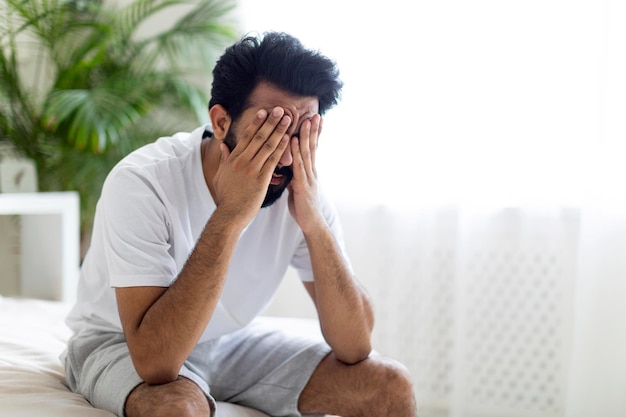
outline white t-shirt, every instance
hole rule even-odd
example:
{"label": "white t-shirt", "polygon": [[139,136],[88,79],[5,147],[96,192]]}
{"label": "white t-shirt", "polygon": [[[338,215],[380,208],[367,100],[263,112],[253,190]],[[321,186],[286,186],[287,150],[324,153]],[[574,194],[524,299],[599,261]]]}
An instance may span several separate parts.
{"label": "white t-shirt", "polygon": [[[96,210],[91,245],[81,268],[76,304],[68,316],[67,323],[76,332],[98,330],[122,332],[115,295],[114,287],[145,286],[171,286],[186,262],[215,207],[203,174],[200,150],[204,126],[190,133],[179,133],[171,137],[164,137],[131,153],[116,166],[107,177]],[[303,281],[313,281],[313,276],[309,253],[302,232],[289,212],[287,201],[288,190],[269,208],[263,208],[242,233],[237,244],[219,303],[201,339],[208,340],[241,328],[262,312],[271,301],[289,265],[294,267]],[[346,259],[342,233],[335,209],[322,194],[322,203],[324,215]]]}

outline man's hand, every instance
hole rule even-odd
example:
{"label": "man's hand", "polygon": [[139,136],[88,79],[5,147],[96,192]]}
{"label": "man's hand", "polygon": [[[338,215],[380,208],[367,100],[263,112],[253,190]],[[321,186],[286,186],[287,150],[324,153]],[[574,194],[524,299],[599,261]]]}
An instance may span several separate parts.
{"label": "man's hand", "polygon": [[321,115],[316,114],[309,120],[305,120],[301,125],[299,137],[292,137],[291,144],[293,177],[289,187],[289,206],[290,212],[302,230],[310,253],[314,277],[314,281],[304,283],[316,307],[324,337],[333,350],[336,359],[349,364],[354,364],[366,358],[371,350],[371,335],[374,319],[372,308],[368,296],[354,278],[329,227],[325,222],[319,198],[317,175],[315,163],[317,146],[322,127]]}
{"label": "man's hand", "polygon": [[269,115],[266,110],[259,110],[253,122],[243,130],[232,153],[225,144],[221,143],[221,157],[218,169],[214,177],[213,182],[215,188],[218,208],[231,214],[233,220],[239,219],[246,224],[250,222],[259,211],[271,180],[273,172],[289,143],[289,139],[286,133],[292,119],[284,113],[284,109],[276,106]]}
{"label": "man's hand", "polygon": [[320,205],[315,160],[318,141],[322,127],[322,120],[320,115],[316,114],[309,120],[305,120],[301,125],[299,138],[294,136],[291,140],[291,149],[293,160],[293,177],[288,187],[289,191],[289,206],[290,212],[302,230],[306,234],[323,224],[324,220]]}

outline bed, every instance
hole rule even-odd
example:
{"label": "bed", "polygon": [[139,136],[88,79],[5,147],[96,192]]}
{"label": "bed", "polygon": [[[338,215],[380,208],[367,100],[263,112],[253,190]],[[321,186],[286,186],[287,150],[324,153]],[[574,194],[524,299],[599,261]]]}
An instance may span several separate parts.
{"label": "bed", "polygon": [[[0,417],[116,417],[109,412],[93,408],[81,395],[72,392],[64,385],[64,371],[59,358],[70,335],[70,330],[64,325],[64,318],[71,306],[67,303],[26,298],[0,297]],[[268,417],[259,411],[232,404],[218,403],[216,417]],[[313,321],[306,320],[304,328],[302,319],[264,318],[268,320],[282,321],[284,325],[293,327],[299,330],[317,331]]]}

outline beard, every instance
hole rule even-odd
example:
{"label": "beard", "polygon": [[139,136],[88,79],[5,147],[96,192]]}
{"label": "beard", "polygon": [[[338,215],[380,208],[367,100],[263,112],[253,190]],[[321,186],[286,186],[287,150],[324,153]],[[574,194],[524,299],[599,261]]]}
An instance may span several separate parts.
{"label": "beard", "polygon": [[[291,166],[285,166],[281,167],[275,167],[274,173],[283,177],[283,181],[279,184],[274,185],[269,183],[266,194],[260,208],[265,208],[270,206],[276,202],[282,195],[289,184],[293,176],[293,172]],[[236,144],[235,134],[233,132],[233,127],[231,124],[231,127],[228,131],[224,140],[224,142],[228,147],[230,152],[232,152]]]}
{"label": "beard", "polygon": [[287,166],[281,167],[276,167],[274,172],[279,175],[283,176],[282,182],[276,185],[270,184],[263,202],[261,206],[263,208],[271,206],[275,202],[280,198],[285,190],[289,184],[293,176],[292,168]]}

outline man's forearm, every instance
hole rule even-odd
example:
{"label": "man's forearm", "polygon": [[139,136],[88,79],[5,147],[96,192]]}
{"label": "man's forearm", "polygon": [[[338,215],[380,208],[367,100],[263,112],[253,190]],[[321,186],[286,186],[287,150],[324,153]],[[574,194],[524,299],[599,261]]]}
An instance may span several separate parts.
{"label": "man's forearm", "polygon": [[187,262],[174,283],[162,293],[146,311],[142,318],[131,328],[124,328],[136,368],[142,377],[152,383],[163,383],[176,378],[180,368],[197,343],[213,314],[221,294],[233,252],[242,228],[222,216],[216,211],[208,222]]}
{"label": "man's forearm", "polygon": [[314,233],[310,233],[305,237],[311,256],[315,281],[315,300],[323,334],[329,344],[333,349],[337,358],[345,363],[355,363],[366,358],[371,350],[371,334],[374,323],[374,317],[370,301],[364,290],[352,276],[329,229],[324,227]]}

